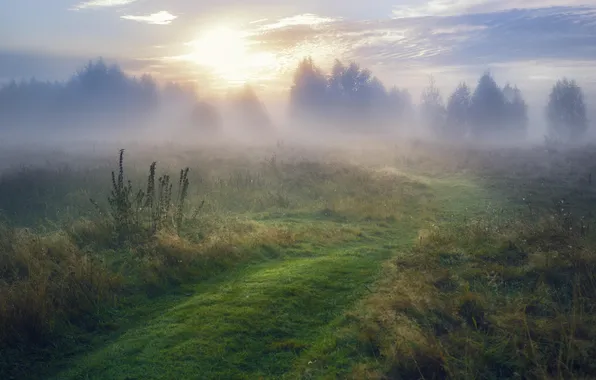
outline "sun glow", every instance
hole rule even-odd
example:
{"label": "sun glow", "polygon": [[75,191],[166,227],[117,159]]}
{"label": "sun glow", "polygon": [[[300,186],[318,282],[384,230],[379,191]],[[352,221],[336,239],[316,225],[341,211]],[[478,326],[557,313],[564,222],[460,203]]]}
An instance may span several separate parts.
{"label": "sun glow", "polygon": [[193,50],[185,57],[192,62],[205,67],[225,81],[228,85],[243,84],[252,81],[263,81],[273,76],[280,66],[275,53],[259,50],[259,43],[251,38],[251,33],[224,27],[219,27],[202,32],[197,39],[186,44]]}
{"label": "sun glow", "polygon": [[170,55],[162,58],[166,61],[177,63],[181,71],[186,71],[206,88],[216,91],[225,91],[231,87],[236,87],[246,84],[263,86],[273,91],[285,89],[291,84],[293,73],[301,59],[310,55],[319,65],[328,66],[346,49],[346,45],[332,38],[310,34],[302,38],[303,26],[314,29],[322,29],[333,20],[310,15],[300,15],[271,21],[263,19],[245,23],[237,23],[233,26],[220,24],[200,30],[193,40],[184,44],[184,51],[177,51],[178,55]]}

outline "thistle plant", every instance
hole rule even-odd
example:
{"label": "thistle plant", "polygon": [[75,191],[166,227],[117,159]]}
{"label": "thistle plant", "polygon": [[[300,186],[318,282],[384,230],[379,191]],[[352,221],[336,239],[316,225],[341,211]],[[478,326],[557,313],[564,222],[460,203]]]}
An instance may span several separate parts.
{"label": "thistle plant", "polygon": [[[123,242],[130,234],[136,231],[148,230],[149,234],[153,235],[158,231],[165,228],[174,228],[179,234],[184,221],[184,205],[188,196],[189,180],[189,168],[181,169],[176,196],[175,205],[172,198],[173,186],[170,175],[166,174],[159,177],[156,185],[156,170],[157,162],[153,162],[150,166],[147,181],[146,190],[139,189],[135,194],[131,180],[125,180],[124,167],[124,152],[122,148],[119,153],[118,172],[112,171],[112,189],[108,198],[109,210],[108,214],[113,224],[119,242]],[[90,200],[98,209],[101,214],[101,209],[95,200]],[[170,219],[172,224],[167,224]]]}
{"label": "thistle plant", "polygon": [[180,171],[179,185],[178,190],[177,205],[175,215],[175,227],[179,233],[183,220],[184,203],[187,197],[188,193],[189,180],[188,179],[189,168],[188,167],[185,169]]}

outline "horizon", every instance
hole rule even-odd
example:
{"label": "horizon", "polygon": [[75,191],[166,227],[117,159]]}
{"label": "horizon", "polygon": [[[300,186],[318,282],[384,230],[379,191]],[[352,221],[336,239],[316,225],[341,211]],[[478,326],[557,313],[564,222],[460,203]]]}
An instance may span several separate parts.
{"label": "horizon", "polygon": [[[346,64],[352,61],[371,71],[388,88],[395,87],[408,90],[415,104],[432,76],[445,101],[459,83],[464,82],[474,89],[481,74],[489,70],[500,86],[511,84],[520,88],[528,105],[531,132],[541,136],[544,122],[544,109],[550,90],[557,80],[565,77],[576,80],[583,89],[592,120],[596,95],[596,6],[581,0],[567,2],[559,0],[514,2],[486,0],[381,1],[372,6],[363,2],[346,5],[334,0],[322,3],[310,1],[292,5],[283,5],[271,0],[254,0],[244,5],[231,0],[216,5],[179,0],[163,3],[152,0],[63,0],[34,5],[32,0],[0,5],[6,11],[0,13],[0,85],[15,80],[65,81],[88,62],[101,57],[108,63],[117,64],[129,75],[150,74],[158,83],[173,82],[192,85],[201,99],[220,100],[231,90],[247,84],[252,86],[275,120],[285,119],[293,74],[300,60],[309,55],[327,73],[337,58]],[[31,6],[39,11],[34,14],[30,12]]]}

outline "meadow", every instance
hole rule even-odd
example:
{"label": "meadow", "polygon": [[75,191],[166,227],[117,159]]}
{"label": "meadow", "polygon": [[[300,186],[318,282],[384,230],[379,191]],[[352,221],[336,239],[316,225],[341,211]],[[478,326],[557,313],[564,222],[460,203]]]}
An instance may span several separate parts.
{"label": "meadow", "polygon": [[280,142],[268,145],[156,146],[104,147],[73,150],[3,149],[0,182],[0,378],[27,379],[266,379],[412,379],[593,378],[596,374],[596,327],[593,310],[596,294],[593,223],[596,191],[592,180],[596,151],[591,147],[468,147],[417,141],[395,144],[361,140],[358,144],[293,145]]}

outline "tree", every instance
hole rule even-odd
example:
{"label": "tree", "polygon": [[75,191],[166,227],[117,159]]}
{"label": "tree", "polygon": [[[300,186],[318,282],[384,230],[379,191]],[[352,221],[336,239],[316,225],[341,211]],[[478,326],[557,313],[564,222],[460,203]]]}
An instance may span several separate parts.
{"label": "tree", "polygon": [[472,124],[471,132],[474,137],[481,138],[493,137],[501,134],[505,124],[505,97],[490,73],[486,72],[479,80],[471,99],[470,120]]}
{"label": "tree", "polygon": [[314,63],[311,57],[302,60],[299,64],[294,75],[293,85],[290,91],[290,116],[294,119],[298,118],[303,119],[315,119],[323,117],[327,103],[327,81],[324,75],[321,71]]}
{"label": "tree", "polygon": [[361,68],[357,63],[351,62],[348,66],[344,66],[341,62],[336,60],[335,64],[328,82],[328,92],[330,104],[332,104],[337,121],[343,126],[357,124],[362,125],[366,120],[370,120],[374,115],[375,110],[373,105],[382,102],[386,97],[386,92],[384,87],[378,79],[372,76],[370,70]]}
{"label": "tree", "polygon": [[251,86],[245,85],[240,91],[233,94],[230,98],[231,109],[237,119],[233,121],[235,124],[243,126],[252,132],[264,132],[269,131],[272,127],[272,122],[265,106],[260,100]]}
{"label": "tree", "polygon": [[447,117],[445,128],[445,136],[449,138],[458,139],[462,138],[468,133],[470,126],[470,117],[471,93],[469,88],[466,83],[461,83],[452,94],[449,98],[446,111]]}
{"label": "tree", "polygon": [[528,121],[527,110],[527,105],[520,90],[515,86],[513,87],[508,84],[502,90],[505,100],[505,117],[506,127],[512,136],[520,137],[526,133]]}
{"label": "tree", "polygon": [[587,130],[588,124],[586,107],[583,92],[574,80],[569,80],[565,78],[560,80],[554,85],[550,94],[547,109],[548,132],[550,137],[568,142],[575,141],[582,137]]}
{"label": "tree", "polygon": [[212,105],[208,103],[203,101],[199,101],[195,106],[192,112],[191,118],[193,126],[199,130],[204,133],[210,134],[214,134],[220,131],[222,127],[222,120],[217,108]]}
{"label": "tree", "polygon": [[437,88],[433,77],[431,76],[429,86],[422,92],[420,108],[421,116],[422,121],[426,127],[438,134],[443,135],[444,131],[445,119],[446,113],[442,97],[438,88]]}
{"label": "tree", "polygon": [[411,107],[411,100],[406,90],[402,93],[396,88],[389,92],[378,78],[372,75],[371,71],[361,67],[355,62],[345,65],[339,60],[335,61],[330,74],[326,76],[314,63],[311,58],[306,58],[300,62],[294,76],[294,83],[290,92],[290,110],[292,119],[308,120],[316,124],[323,123],[327,126],[331,125],[345,131],[348,127],[362,127],[379,129],[386,126],[410,113]]}
{"label": "tree", "polygon": [[330,102],[334,105],[342,104],[344,99],[343,98],[345,94],[343,84],[343,78],[346,67],[342,63],[342,62],[336,59],[332,68],[331,73],[328,79],[327,90]]}
{"label": "tree", "polygon": [[390,121],[397,123],[399,127],[409,126],[415,122],[415,111],[411,95],[407,89],[400,90],[398,87],[392,87],[388,93],[388,104]]}

